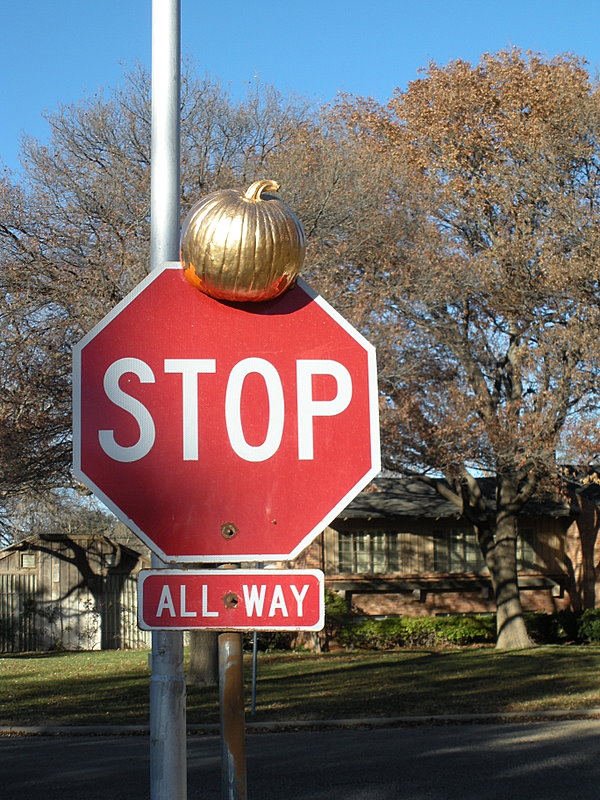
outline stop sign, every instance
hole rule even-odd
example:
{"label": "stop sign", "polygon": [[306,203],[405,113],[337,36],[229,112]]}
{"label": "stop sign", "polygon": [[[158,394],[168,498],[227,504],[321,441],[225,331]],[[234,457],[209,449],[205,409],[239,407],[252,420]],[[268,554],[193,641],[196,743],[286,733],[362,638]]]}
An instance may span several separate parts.
{"label": "stop sign", "polygon": [[379,471],[378,404],[374,348],[317,294],[302,282],[279,298],[263,303],[231,304],[205,296],[185,280],[179,263],[170,263],[150,274],[74,348],[74,473],[165,562],[259,561],[294,558]]}

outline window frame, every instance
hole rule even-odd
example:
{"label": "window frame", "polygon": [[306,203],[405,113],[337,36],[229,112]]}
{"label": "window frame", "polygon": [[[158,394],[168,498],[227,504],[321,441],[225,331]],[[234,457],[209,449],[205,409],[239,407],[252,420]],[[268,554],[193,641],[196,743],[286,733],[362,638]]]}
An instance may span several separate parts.
{"label": "window frame", "polygon": [[337,531],[337,571],[342,574],[387,574],[399,572],[399,531],[395,530],[367,529]]}

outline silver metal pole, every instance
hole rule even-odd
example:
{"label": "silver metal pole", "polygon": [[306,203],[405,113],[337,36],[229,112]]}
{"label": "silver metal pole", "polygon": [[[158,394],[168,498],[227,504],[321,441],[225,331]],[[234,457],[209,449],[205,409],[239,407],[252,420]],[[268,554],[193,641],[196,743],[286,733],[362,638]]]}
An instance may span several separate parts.
{"label": "silver metal pole", "polygon": [[[155,269],[165,262],[178,260],[180,223],[180,70],[181,56],[180,33],[180,0],[152,0],[152,115],[151,148],[151,239],[150,268]],[[186,721],[186,695],[183,665],[183,633],[171,631],[157,631],[152,634],[152,675],[150,681],[150,800],[187,800]],[[152,556],[152,568],[160,568],[166,565],[156,556]]]}
{"label": "silver metal pole", "polygon": [[152,7],[152,111],[151,158],[151,268],[156,269],[165,262],[179,260],[180,210],[180,75],[181,71],[180,0],[153,0]]}
{"label": "silver metal pole", "polygon": [[257,679],[258,657],[258,633],[254,630],[253,635],[252,662],[252,675],[251,698],[251,716],[255,716],[256,712],[256,699]]}
{"label": "silver metal pole", "polygon": [[243,662],[242,635],[238,633],[224,633],[219,636],[219,673],[221,729],[222,779],[222,800],[247,800],[245,727],[243,688]]}
{"label": "silver metal pole", "polygon": [[[253,631],[252,664],[252,673],[251,696],[251,716],[255,717],[256,711],[256,702],[257,680],[258,658],[258,635],[257,631]],[[255,568],[260,569],[264,568],[264,563],[260,562],[255,562]]]}
{"label": "silver metal pole", "polygon": [[157,631],[152,634],[152,674],[150,682],[150,794],[151,800],[186,800],[187,794],[186,723],[186,697],[183,667],[183,637],[181,632]]}

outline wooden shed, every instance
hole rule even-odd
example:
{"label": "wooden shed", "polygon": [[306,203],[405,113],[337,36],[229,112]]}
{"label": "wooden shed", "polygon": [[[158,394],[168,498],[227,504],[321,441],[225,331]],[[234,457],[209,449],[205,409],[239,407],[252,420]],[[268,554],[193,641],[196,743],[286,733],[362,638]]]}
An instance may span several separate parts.
{"label": "wooden shed", "polygon": [[57,533],[31,536],[0,551],[0,652],[46,651],[53,649],[75,650],[132,649],[150,646],[149,634],[137,627],[137,576],[140,570],[150,566],[149,553],[131,537],[126,543],[105,535],[71,534]]}

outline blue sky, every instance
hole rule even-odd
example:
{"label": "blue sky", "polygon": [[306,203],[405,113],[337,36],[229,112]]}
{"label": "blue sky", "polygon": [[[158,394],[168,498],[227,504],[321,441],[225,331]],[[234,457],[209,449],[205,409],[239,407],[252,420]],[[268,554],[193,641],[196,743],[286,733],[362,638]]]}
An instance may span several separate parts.
{"label": "blue sky", "polygon": [[[459,0],[427,0],[421,3],[388,0],[356,2],[352,0],[298,0],[294,4],[283,0],[182,0],[182,51],[193,58],[199,72],[220,80],[237,95],[243,94],[248,84],[256,80],[321,101],[332,100],[339,91],[387,100],[395,87],[405,87],[431,59],[442,64],[457,57],[476,62],[481,54],[515,46],[552,55],[569,51],[588,59],[593,77],[600,72],[600,4],[595,0]],[[17,170],[21,134],[47,139],[48,131],[42,112],[120,84],[124,72],[139,63],[149,66],[151,51],[151,0],[8,0],[3,4],[0,37],[0,164]]]}

